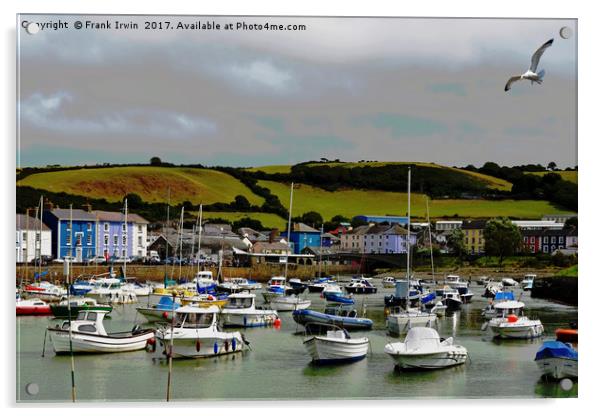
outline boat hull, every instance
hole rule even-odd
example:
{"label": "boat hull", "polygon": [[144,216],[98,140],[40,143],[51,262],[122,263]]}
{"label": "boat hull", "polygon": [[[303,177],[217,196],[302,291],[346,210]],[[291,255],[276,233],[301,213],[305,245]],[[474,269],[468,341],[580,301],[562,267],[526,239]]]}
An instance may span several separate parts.
{"label": "boat hull", "polygon": [[140,314],[144,316],[146,320],[150,323],[157,322],[171,322],[173,315],[172,310],[164,310],[153,308],[137,308],[137,310]]}
{"label": "boat hull", "polygon": [[[154,331],[149,329],[134,335],[130,333],[130,336],[119,337],[110,335],[106,336],[87,334],[80,332],[73,332],[71,344],[74,353],[110,353],[127,352],[140,350],[145,348],[148,340],[154,338]],[[55,328],[49,328],[48,330],[53,347],[56,354],[65,354],[70,353],[69,331]]]}
{"label": "boat hull", "polygon": [[336,363],[351,362],[360,360],[366,357],[369,349],[369,342],[368,338],[349,339],[342,340],[316,336],[304,341],[304,345],[312,360],[312,362],[321,364]]}
{"label": "boat hull", "polygon": [[510,323],[505,320],[502,322],[495,322],[496,318],[490,321],[489,326],[496,337],[504,339],[530,339],[537,338],[543,335],[544,329],[540,321],[533,321],[530,323]]}
{"label": "boat hull", "polygon": [[335,325],[346,329],[353,330],[357,329],[360,330],[368,330],[372,328],[373,324],[373,320],[362,318],[353,318],[327,314],[310,310],[293,311],[293,319],[298,323],[304,325],[314,323]]}
{"label": "boat hull", "polygon": [[221,313],[220,317],[222,325],[226,327],[263,327],[272,325],[278,317],[276,313],[268,311],[262,311],[258,310],[254,312],[246,313],[229,313],[225,310]]}
{"label": "boat hull", "polygon": [[540,360],[536,360],[537,365],[541,372],[543,377],[558,380],[565,378],[578,378],[578,360],[556,357],[548,357]]}
{"label": "boat hull", "polygon": [[[231,333],[221,333],[221,335],[209,336],[202,336],[198,338],[184,338],[174,337],[172,358],[204,358],[241,352],[243,347],[243,342],[240,333],[235,332]],[[157,339],[156,356],[160,358],[167,358],[171,342],[168,330],[166,338],[157,333]]]}
{"label": "boat hull", "polygon": [[441,352],[422,354],[395,354],[387,353],[393,360],[398,368],[411,370],[412,369],[420,369],[431,370],[445,368],[460,365],[465,363],[467,358],[467,353],[460,351],[444,351],[446,352]]}
{"label": "boat hull", "polygon": [[426,314],[424,315],[412,315],[408,316],[402,315],[391,315],[387,317],[387,328],[390,333],[398,335],[406,333],[413,327],[434,327],[436,323],[437,317],[435,314]]}
{"label": "boat hull", "polygon": [[48,304],[43,306],[16,306],[16,315],[21,316],[44,316],[52,314],[51,308]]}
{"label": "boat hull", "polygon": [[283,312],[291,311],[307,309],[311,304],[311,300],[299,300],[294,302],[290,302],[282,300],[276,299],[271,300],[270,305],[274,310],[279,311],[285,311]]}
{"label": "boat hull", "polygon": [[360,294],[372,294],[377,293],[377,288],[375,287],[350,287],[346,286],[345,289],[347,293]]}

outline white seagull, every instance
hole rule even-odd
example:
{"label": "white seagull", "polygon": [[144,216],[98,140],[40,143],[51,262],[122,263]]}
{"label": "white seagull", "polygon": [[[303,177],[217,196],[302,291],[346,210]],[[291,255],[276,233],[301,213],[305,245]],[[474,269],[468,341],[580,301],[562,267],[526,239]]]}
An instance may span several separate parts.
{"label": "white seagull", "polygon": [[510,78],[507,82],[505,86],[505,91],[509,91],[512,84],[517,81],[525,79],[526,80],[530,80],[532,85],[534,81],[540,84],[542,83],[545,72],[543,69],[537,73],[537,68],[540,59],[546,49],[552,45],[554,39],[550,39],[540,47],[536,50],[531,59],[531,65],[529,69],[523,74],[518,76],[514,76]]}

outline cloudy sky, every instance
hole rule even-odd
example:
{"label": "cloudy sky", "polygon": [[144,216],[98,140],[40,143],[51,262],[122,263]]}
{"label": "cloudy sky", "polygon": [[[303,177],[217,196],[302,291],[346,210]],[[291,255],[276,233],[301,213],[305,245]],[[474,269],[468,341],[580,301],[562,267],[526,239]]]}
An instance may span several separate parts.
{"label": "cloudy sky", "polygon": [[[41,23],[68,21],[69,29],[45,29],[34,35],[18,29],[20,138],[18,160],[23,167],[51,164],[142,163],[154,155],[175,163],[244,166],[293,163],[325,157],[345,160],[428,161],[451,165],[481,164],[488,160],[509,165],[555,161],[561,166],[577,164],[576,114],[576,22],[572,20],[526,20],[351,18],[128,17],[42,16],[26,15],[20,18]],[[547,72],[543,85],[515,84],[510,92],[504,92],[505,80],[528,69],[533,51],[550,38],[556,40],[539,63]],[[143,30],[147,20],[189,23],[212,21],[222,24],[222,30]],[[224,31],[224,23],[304,24],[305,31]],[[77,20],[108,21],[112,22],[112,30],[77,30],[72,27]],[[139,23],[139,30],[114,30],[114,21]],[[557,34],[563,25],[572,28],[573,36],[566,41]]]}

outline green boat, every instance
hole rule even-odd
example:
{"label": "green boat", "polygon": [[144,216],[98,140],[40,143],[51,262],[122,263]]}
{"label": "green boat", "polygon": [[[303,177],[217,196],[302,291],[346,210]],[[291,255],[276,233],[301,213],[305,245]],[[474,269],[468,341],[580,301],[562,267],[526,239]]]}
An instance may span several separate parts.
{"label": "green boat", "polygon": [[80,311],[91,309],[107,311],[107,314],[111,312],[113,308],[111,305],[102,304],[98,304],[95,299],[83,297],[73,297],[70,299],[64,298],[57,304],[50,304],[51,310],[55,318],[69,319],[69,305],[70,303],[71,315],[70,319],[75,319]]}

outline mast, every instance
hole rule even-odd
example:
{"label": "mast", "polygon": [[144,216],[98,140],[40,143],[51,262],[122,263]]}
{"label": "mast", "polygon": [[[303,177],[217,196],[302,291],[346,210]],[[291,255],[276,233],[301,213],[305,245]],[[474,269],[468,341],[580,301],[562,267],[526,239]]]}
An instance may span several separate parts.
{"label": "mast", "polygon": [[184,208],[183,206],[181,210],[180,223],[180,239],[179,244],[180,242],[179,253],[179,274],[178,278],[181,279],[182,271],[182,260],[183,240],[183,232],[184,212]]}
{"label": "mast", "polygon": [[201,204],[199,205],[198,226],[198,238],[197,259],[197,277],[200,270],[200,255],[201,245],[202,229],[202,225],[203,205]]}
{"label": "mast", "polygon": [[[127,261],[126,261],[128,253],[128,249],[129,239],[127,228],[127,210],[128,212],[127,203],[127,198],[125,199],[124,210],[124,225],[125,247],[125,255],[123,255],[123,276],[125,280],[127,276],[126,270],[127,266]],[[123,236],[122,238],[122,244],[123,242]]]}
{"label": "mast", "polygon": [[324,227],[322,223],[320,231],[320,239],[319,258],[319,278],[321,278],[322,270],[322,236],[324,231]]}
{"label": "mast", "polygon": [[433,252],[432,240],[431,231],[431,225],[430,221],[429,210],[428,197],[426,197],[426,209],[428,228],[429,243],[430,251],[431,268],[433,280],[435,279],[434,265]]}
{"label": "mast", "polygon": [[71,290],[71,262],[73,250],[72,251],[73,243],[73,227],[72,204],[70,204],[70,259],[68,260],[67,283],[67,298],[69,330],[69,347],[70,351],[71,373],[71,397],[73,402],[77,401],[76,400],[75,375],[74,358],[72,340],[72,333],[71,310],[70,294]]}
{"label": "mast", "polygon": [[411,219],[411,200],[410,196],[411,190],[411,167],[409,167],[408,170],[407,196],[408,197],[407,218],[407,228],[406,251],[406,256],[407,260],[406,267],[407,280],[406,297],[406,310],[410,309],[409,308],[409,298],[410,276],[410,237],[411,233],[410,229]]}
{"label": "mast", "polygon": [[288,217],[287,236],[287,243],[289,247],[287,250],[286,254],[285,273],[285,281],[286,281],[288,269],[288,261],[290,246],[290,237],[291,217],[292,213],[293,195],[293,188],[294,184],[295,183],[291,182],[290,192],[289,213]]}
{"label": "mast", "polygon": [[[30,208],[26,208],[26,219],[25,230],[26,234],[25,243],[25,254],[24,269],[24,273],[25,279],[27,279],[28,271],[28,264],[29,246],[28,242],[29,238],[29,214]],[[21,240],[20,250],[22,253],[23,239],[23,233],[22,224],[18,224],[20,229],[20,242]],[[23,287],[23,281],[24,277],[22,276],[20,286]],[[36,209],[36,219],[37,217],[37,207]]]}
{"label": "mast", "polygon": [[168,248],[169,244],[168,239],[168,228],[169,220],[170,198],[170,187],[168,187],[167,198],[167,209],[165,227],[164,233],[165,243],[165,248],[164,271],[164,283],[165,289],[167,286],[167,266]]}

